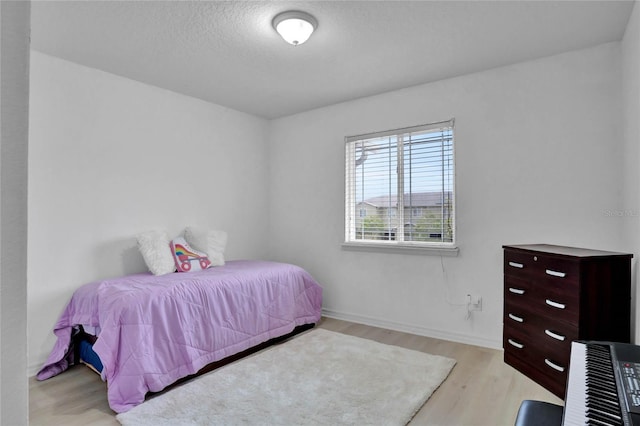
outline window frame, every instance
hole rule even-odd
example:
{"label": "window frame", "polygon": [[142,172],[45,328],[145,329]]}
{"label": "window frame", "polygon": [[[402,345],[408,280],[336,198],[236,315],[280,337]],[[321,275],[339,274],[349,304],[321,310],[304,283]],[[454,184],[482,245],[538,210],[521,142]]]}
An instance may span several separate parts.
{"label": "window frame", "polygon": [[[455,122],[453,118],[449,120],[414,126],[345,137],[345,171],[344,182],[345,186],[344,203],[344,237],[342,247],[348,250],[397,252],[417,254],[457,255],[458,251],[457,241],[456,212],[456,163]],[[453,170],[451,174],[451,194],[449,198],[452,204],[451,214],[452,242],[408,241],[361,239],[355,239],[355,227],[358,205],[355,194],[356,186],[356,180],[355,176],[356,168],[354,150],[351,146],[357,142],[372,139],[395,136],[400,139],[400,135],[405,135],[410,133],[436,131],[440,129],[451,129],[451,166]],[[402,174],[403,178],[398,180],[403,182],[398,188],[402,188],[403,195],[398,197],[400,202],[407,191],[404,186],[404,163],[399,160],[404,155],[398,155],[398,161],[395,165],[397,169],[397,173]],[[404,223],[405,208],[397,208],[398,211],[402,210],[402,218]],[[440,189],[445,190],[444,185]]]}

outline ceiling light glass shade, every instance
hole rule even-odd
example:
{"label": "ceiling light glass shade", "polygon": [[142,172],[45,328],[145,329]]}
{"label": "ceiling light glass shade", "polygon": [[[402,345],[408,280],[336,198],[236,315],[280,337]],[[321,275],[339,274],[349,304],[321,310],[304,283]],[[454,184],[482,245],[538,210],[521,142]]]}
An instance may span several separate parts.
{"label": "ceiling light glass shade", "polygon": [[314,17],[304,12],[296,11],[290,11],[279,14],[275,17],[272,23],[276,31],[281,35],[284,40],[293,45],[298,45],[306,42],[317,27],[317,22]]}

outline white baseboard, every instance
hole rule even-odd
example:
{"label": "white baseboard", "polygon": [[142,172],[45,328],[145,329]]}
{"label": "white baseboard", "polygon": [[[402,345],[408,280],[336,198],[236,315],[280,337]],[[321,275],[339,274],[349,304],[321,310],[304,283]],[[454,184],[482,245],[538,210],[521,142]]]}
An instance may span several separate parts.
{"label": "white baseboard", "polygon": [[408,324],[395,322],[382,319],[354,314],[345,313],[323,308],[321,313],[327,317],[343,320],[366,325],[397,331],[449,341],[494,349],[502,350],[502,341],[498,341],[481,337],[457,333]]}

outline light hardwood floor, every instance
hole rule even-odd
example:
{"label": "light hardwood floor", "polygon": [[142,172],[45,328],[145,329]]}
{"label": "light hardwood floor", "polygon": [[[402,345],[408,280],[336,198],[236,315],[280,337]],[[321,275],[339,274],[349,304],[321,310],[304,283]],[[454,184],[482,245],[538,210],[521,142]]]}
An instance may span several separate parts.
{"label": "light hardwood floor", "polygon": [[[562,404],[561,400],[503,362],[501,351],[446,341],[327,318],[323,318],[317,326],[321,328],[406,348],[449,357],[456,359],[457,363],[449,376],[416,415],[410,424],[411,426],[426,425],[513,425],[519,405],[523,399],[533,399]],[[77,366],[57,376],[42,382],[30,378],[30,425],[118,425],[115,414],[107,405],[106,385],[97,375],[84,366]]]}

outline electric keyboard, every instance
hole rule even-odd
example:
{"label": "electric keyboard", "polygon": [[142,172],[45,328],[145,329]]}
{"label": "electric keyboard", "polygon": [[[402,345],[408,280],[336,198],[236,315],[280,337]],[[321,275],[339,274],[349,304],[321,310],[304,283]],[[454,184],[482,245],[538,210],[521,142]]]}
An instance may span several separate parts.
{"label": "electric keyboard", "polygon": [[620,343],[600,342],[577,342],[572,341],[570,363],[563,416],[563,426],[604,425],[640,425],[640,346]]}

